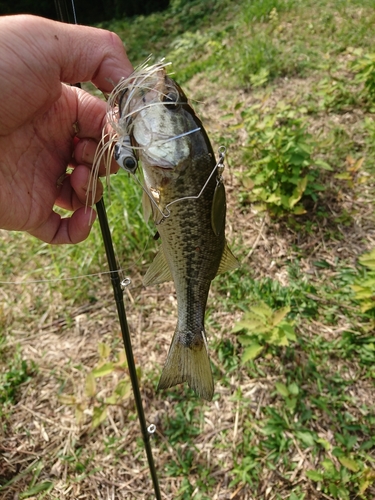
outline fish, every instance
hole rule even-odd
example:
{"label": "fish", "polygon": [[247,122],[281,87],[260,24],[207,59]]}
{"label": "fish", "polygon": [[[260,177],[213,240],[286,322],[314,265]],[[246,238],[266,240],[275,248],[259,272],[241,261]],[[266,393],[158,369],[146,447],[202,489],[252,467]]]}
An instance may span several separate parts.
{"label": "fish", "polygon": [[161,243],[160,248],[143,279],[144,287],[173,280],[177,299],[177,324],[157,389],[166,389],[185,382],[201,398],[211,402],[214,394],[214,384],[204,323],[205,311],[211,283],[217,274],[234,269],[239,265],[228,246],[225,235],[226,205],[226,194],[222,175],[224,155],[222,149],[217,161],[210,141],[201,121],[195,113],[183,90],[167,73],[168,63],[162,61],[152,65],[144,64],[137,68],[131,76],[121,81],[109,97],[108,123],[114,131],[115,138],[107,142],[107,146],[120,166],[134,176],[140,162],[143,176],[143,205],[145,220],[152,218],[157,230],[156,237]]}

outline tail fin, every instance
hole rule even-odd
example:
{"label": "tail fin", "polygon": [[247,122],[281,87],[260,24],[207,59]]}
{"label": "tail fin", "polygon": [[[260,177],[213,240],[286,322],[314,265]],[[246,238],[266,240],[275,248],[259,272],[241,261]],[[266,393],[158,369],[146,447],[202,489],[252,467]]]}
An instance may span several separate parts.
{"label": "tail fin", "polygon": [[167,359],[158,385],[158,389],[165,389],[186,381],[191,389],[192,389],[202,398],[211,401],[214,393],[214,385],[204,332],[200,333],[200,338],[196,341],[187,346],[186,336],[176,331],[173,337]]}

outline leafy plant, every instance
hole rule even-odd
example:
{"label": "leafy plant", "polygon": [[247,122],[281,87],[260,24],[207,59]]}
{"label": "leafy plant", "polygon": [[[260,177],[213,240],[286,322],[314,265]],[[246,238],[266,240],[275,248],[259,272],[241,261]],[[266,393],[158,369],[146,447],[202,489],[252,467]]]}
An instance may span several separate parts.
{"label": "leafy plant", "polygon": [[120,405],[131,396],[131,383],[128,377],[122,378],[115,386],[111,395],[103,399],[100,395],[100,391],[97,388],[96,379],[106,377],[116,372],[125,375],[127,372],[127,363],[125,357],[125,352],[121,350],[116,361],[109,361],[111,351],[109,346],[103,343],[99,343],[98,348],[100,359],[97,365],[87,374],[85,383],[84,398],[78,398],[74,395],[61,395],[59,399],[64,404],[74,406],[76,419],[78,424],[83,422],[85,410],[90,409],[92,410],[91,428],[94,429],[106,420],[108,407],[113,406]]}
{"label": "leafy plant", "polygon": [[[356,74],[356,81],[365,83],[364,84],[365,95],[370,102],[374,102],[375,98],[375,53],[368,53],[358,59],[353,63],[352,67]],[[357,54],[359,54],[363,51],[357,51]]]}
{"label": "leafy plant", "polygon": [[238,333],[244,330],[248,333],[239,336],[239,341],[245,348],[242,357],[242,363],[257,358],[267,346],[288,346],[290,341],[296,341],[296,335],[292,324],[285,319],[290,310],[289,306],[274,311],[264,303],[260,303],[257,305],[253,306],[246,312],[241,320],[235,324],[233,332]]}
{"label": "leafy plant", "polygon": [[375,309],[375,247],[371,252],[363,254],[359,259],[359,261],[362,265],[368,269],[367,273],[356,281],[352,286],[356,298],[360,303],[362,313]]}
{"label": "leafy plant", "polygon": [[375,480],[375,471],[369,468],[364,467],[361,461],[346,454],[338,448],[334,448],[332,452],[336,459],[326,457],[320,462],[321,467],[320,470],[306,470],[306,476],[313,481],[320,483],[322,487],[322,491],[329,494],[334,498],[338,498],[341,500],[348,500],[352,498],[351,494],[354,489],[358,495],[363,495]]}
{"label": "leafy plant", "polygon": [[[247,165],[247,170],[241,179],[247,191],[248,201],[262,203],[275,214],[286,212],[291,212],[295,214],[303,214],[305,210],[301,202],[302,196],[310,196],[316,201],[318,191],[324,190],[323,186],[317,183],[318,171],[312,168],[313,162],[312,156],[313,144],[305,122],[300,118],[296,117],[295,112],[287,106],[275,112],[266,112],[256,105],[242,112],[243,125],[248,135],[248,141],[244,153],[244,159]],[[329,165],[320,162],[321,167],[330,169]]]}
{"label": "leafy plant", "polygon": [[21,385],[29,381],[36,370],[35,364],[29,362],[21,357],[20,351],[18,349],[14,356],[9,356],[7,363],[2,373],[0,373],[0,404],[15,403],[17,398],[17,393]]}

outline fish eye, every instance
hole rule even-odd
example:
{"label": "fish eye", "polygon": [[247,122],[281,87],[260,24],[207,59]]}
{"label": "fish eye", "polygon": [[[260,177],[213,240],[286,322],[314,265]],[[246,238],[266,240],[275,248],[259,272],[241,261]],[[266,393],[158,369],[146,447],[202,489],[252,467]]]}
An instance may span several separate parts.
{"label": "fish eye", "polygon": [[136,169],[137,168],[137,164],[134,158],[129,156],[124,158],[122,163],[124,169],[133,173]]}
{"label": "fish eye", "polygon": [[163,95],[162,100],[163,103],[168,106],[168,108],[172,109],[173,110],[178,108],[179,106],[179,97],[177,93],[173,92],[169,92],[169,93]]}

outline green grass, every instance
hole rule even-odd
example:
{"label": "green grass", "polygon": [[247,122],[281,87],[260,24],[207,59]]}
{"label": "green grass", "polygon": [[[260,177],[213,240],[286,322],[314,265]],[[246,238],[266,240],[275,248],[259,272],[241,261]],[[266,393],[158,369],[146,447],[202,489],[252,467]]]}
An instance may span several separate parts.
{"label": "green grass", "polygon": [[[108,216],[117,256],[124,273],[134,280],[127,300],[138,365],[143,363],[141,382],[147,417],[158,426],[153,443],[162,490],[168,498],[191,499],[233,498],[266,499],[270,487],[275,499],[306,500],[310,498],[371,499],[375,497],[375,423],[374,410],[375,358],[373,270],[357,260],[373,246],[374,218],[375,129],[373,117],[375,69],[374,65],[375,13],[372,0],[280,1],[174,0],[166,11],[139,18],[114,20],[104,25],[120,34],[133,64],[140,63],[150,54],[172,60],[176,79],[189,89],[192,98],[209,102],[214,114],[206,118],[214,142],[228,146],[228,166],[224,174],[234,187],[229,196],[230,246],[242,262],[239,270],[215,278],[205,317],[217,390],[212,404],[203,403],[185,386],[155,394],[162,361],[159,328],[174,315],[173,290],[161,288],[143,293],[140,278],[155,254],[154,228],[143,221],[140,188],[124,171],[111,179],[111,205],[106,198]],[[49,387],[52,409],[31,417],[47,426],[57,408],[65,418],[60,441],[53,447],[38,441],[45,454],[36,461],[31,454],[0,477],[0,491],[24,498],[61,498],[61,470],[73,497],[103,477],[120,489],[115,492],[144,499],[152,497],[144,491],[149,480],[132,399],[113,400],[119,381],[115,368],[88,387],[88,375],[101,365],[96,344],[108,344],[111,354],[121,348],[108,279],[96,275],[108,269],[97,223],[87,241],[74,247],[50,247],[22,234],[5,235],[0,242],[3,263],[0,281],[30,281],[22,285],[2,284],[3,302],[0,311],[0,390],[2,428],[9,447],[19,438],[19,448],[38,439],[30,422],[17,427],[21,399],[40,392],[40,388]],[[65,352],[64,363],[55,364],[45,343],[39,356],[38,337],[50,329],[54,350]],[[268,311],[265,325],[254,330],[251,313],[258,304]],[[64,342],[73,337],[75,347],[85,345],[88,352],[67,353]],[[66,437],[69,414],[74,436]],[[244,317],[248,323],[240,330],[233,327]],[[259,345],[244,358],[248,346]],[[287,343],[282,334],[293,329]],[[277,311],[288,313],[277,322]],[[28,330],[35,336],[24,342]],[[28,453],[34,453],[34,444],[29,444]]]}

